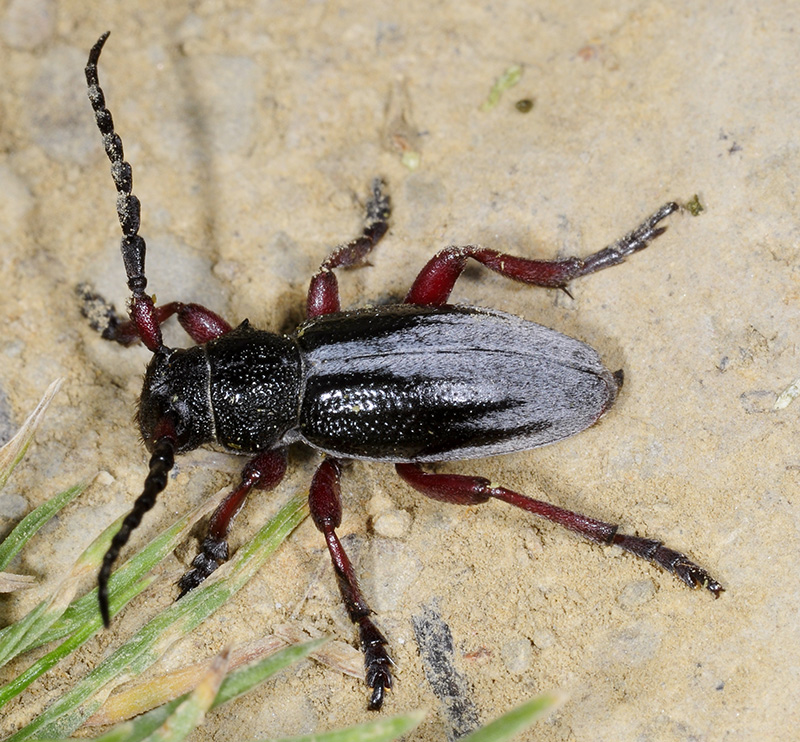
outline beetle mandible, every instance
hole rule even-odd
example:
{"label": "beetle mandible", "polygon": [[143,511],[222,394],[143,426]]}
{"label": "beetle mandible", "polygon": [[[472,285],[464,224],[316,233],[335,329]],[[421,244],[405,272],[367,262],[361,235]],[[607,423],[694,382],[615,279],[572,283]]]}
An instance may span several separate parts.
{"label": "beetle mandible", "polygon": [[[129,322],[119,322],[109,307],[104,337],[127,345],[140,339],[153,355],[146,372],[138,415],[142,437],[152,456],[142,492],[109,547],[99,573],[99,603],[105,625],[110,623],[107,582],[118,554],[166,484],[175,456],[211,442],[249,458],[238,484],[212,515],[202,549],[179,584],[181,596],[198,585],[228,557],[227,535],[233,519],[252,488],[268,490],[279,484],[287,468],[286,447],[300,441],[325,455],[311,482],[309,500],[312,519],[326,540],[345,608],[360,634],[372,709],[379,709],[392,682],[391,659],[336,530],[341,520],[340,479],[342,458],[391,462],[402,479],[425,496],[452,504],[475,505],[495,498],[556,523],[598,543],[614,545],[660,566],[691,587],[706,587],[716,598],[724,588],[685,555],[651,539],[617,533],[618,527],[500,487],[481,477],[424,472],[421,463],[477,458],[534,448],[572,436],[593,424],[612,407],[622,381],[622,372],[610,373],[590,346],[542,326],[493,309],[447,304],[450,293],[469,258],[506,277],[531,285],[565,289],[570,280],[619,264],[665,231],[662,221],[680,207],[668,202],[625,237],[584,259],[532,260],[477,246],[452,246],[439,251],[421,270],[402,304],[341,312],[335,268],[360,266],[387,231],[390,205],[380,180],[373,183],[362,235],[332,251],[312,278],[307,297],[307,319],[290,337],[255,329],[246,320],[234,328],[207,307],[174,301],[159,307],[145,291],[145,241],[139,234],[141,205],[132,192],[132,173],[99,85],[97,65],[108,31],[92,47],[85,70],[89,95],[118,193],[117,209],[122,232],[121,250],[130,291]],[[175,350],[163,344],[160,325],[174,313],[196,346]]]}

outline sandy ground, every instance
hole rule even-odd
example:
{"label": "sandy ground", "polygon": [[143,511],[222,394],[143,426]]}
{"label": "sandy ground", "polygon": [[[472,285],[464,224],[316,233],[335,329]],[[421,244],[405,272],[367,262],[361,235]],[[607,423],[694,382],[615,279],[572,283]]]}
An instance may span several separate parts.
{"label": "sandy ground", "polygon": [[[726,586],[721,599],[693,592],[647,563],[588,543],[499,504],[466,509],[429,502],[398,482],[389,466],[357,464],[347,469],[343,486],[347,513],[342,527],[397,662],[397,684],[386,704],[387,713],[428,705],[432,712],[410,740],[448,740],[461,722],[484,721],[541,691],[559,690],[568,696],[563,707],[525,736],[525,740],[785,740],[797,738],[800,682],[798,457],[794,445],[800,401],[775,411],[776,398],[800,373],[796,334],[800,298],[797,213],[800,5],[782,0],[758,3],[562,2],[451,3],[273,2],[124,3],[9,0],[0,9],[0,318],[0,436],[7,439],[56,376],[67,380],[28,460],[0,496],[5,529],[58,489],[101,469],[113,475],[51,523],[13,569],[40,576],[45,591],[101,528],[128,508],[142,481],[146,457],[131,420],[148,352],[103,344],[81,318],[73,287],[88,279],[122,307],[125,298],[113,188],[83,85],[86,52],[102,30],[112,29],[100,75],[142,198],[150,287],[160,299],[199,300],[231,319],[287,331],[301,320],[307,278],[332,245],[359,231],[362,198],[373,175],[385,176],[395,205],[391,231],[366,268],[341,277],[344,307],[399,299],[429,255],[443,245],[478,242],[528,256],[585,255],[614,240],[666,200],[700,197],[705,213],[673,215],[666,235],[624,265],[573,284],[574,298],[518,285],[475,268],[458,283],[454,301],[496,307],[555,327],[595,346],[612,369],[625,368],[626,384],[617,405],[599,425],[572,439],[538,451],[449,466],[614,522],[688,552]],[[199,658],[227,643],[252,640],[285,621],[354,642],[318,533],[306,522],[266,571],[178,651],[182,658]],[[238,740],[327,729],[368,719],[365,688],[356,680],[308,662],[295,673],[212,715],[192,739]],[[78,678],[173,594],[167,578],[104,636],[37,685],[0,721],[0,733],[10,732]],[[457,721],[450,702],[435,695],[421,660],[412,622],[435,614],[449,625],[467,716]],[[232,466],[187,458],[137,537],[140,542],[231,479]],[[236,544],[253,532],[276,502],[307,485],[318,458],[298,450],[277,494],[255,499],[237,523]],[[522,79],[489,110],[480,110],[495,79],[513,64],[522,66]],[[20,616],[43,592],[0,603],[4,621]],[[400,161],[398,134],[422,157],[413,172]],[[513,104],[528,97],[535,107],[523,114]]]}

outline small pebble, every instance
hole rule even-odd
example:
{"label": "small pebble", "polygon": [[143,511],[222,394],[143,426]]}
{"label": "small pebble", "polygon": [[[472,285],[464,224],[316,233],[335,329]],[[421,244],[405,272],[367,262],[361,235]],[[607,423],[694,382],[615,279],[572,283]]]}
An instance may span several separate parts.
{"label": "small pebble", "polygon": [[98,485],[105,486],[112,484],[115,480],[113,476],[109,472],[105,471],[99,471],[96,477],[95,481]]}
{"label": "small pebble", "polygon": [[373,528],[376,534],[388,538],[400,538],[404,536],[408,533],[411,523],[411,517],[409,513],[399,509],[384,513],[375,518],[373,522]]}
{"label": "small pebble", "polygon": [[534,646],[538,649],[543,650],[548,648],[554,645],[556,641],[556,636],[550,629],[538,629],[533,634],[532,638]]}
{"label": "small pebble", "polygon": [[639,581],[630,582],[621,591],[617,598],[618,604],[623,608],[631,608],[645,603],[651,599],[655,593],[655,586],[652,580],[647,579]]}
{"label": "small pebble", "polygon": [[385,513],[395,509],[394,503],[390,498],[383,494],[375,494],[368,502],[366,508],[369,515],[374,518]]}
{"label": "small pebble", "polygon": [[522,638],[507,642],[501,649],[501,656],[508,670],[515,673],[521,673],[526,671],[531,665],[533,656],[533,648],[531,642],[526,638]]}

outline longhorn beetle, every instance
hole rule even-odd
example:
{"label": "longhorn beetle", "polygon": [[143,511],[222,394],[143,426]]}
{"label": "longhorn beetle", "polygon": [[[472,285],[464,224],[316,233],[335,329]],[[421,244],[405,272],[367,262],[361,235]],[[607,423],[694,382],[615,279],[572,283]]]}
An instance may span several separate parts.
{"label": "longhorn beetle", "polygon": [[[213,514],[201,550],[179,583],[181,596],[197,586],[228,558],[227,536],[234,517],[253,488],[267,490],[277,487],[287,468],[287,445],[300,441],[325,455],[311,482],[309,500],[312,519],[325,538],[346,610],[358,628],[371,695],[370,708],[379,710],[392,683],[391,658],[336,531],[341,521],[340,480],[342,458],[390,462],[404,481],[427,497],[453,504],[473,505],[496,499],[538,515],[598,543],[616,545],[669,571],[691,587],[704,587],[717,598],[724,588],[690,558],[654,540],[617,533],[618,527],[500,487],[481,477],[424,472],[421,463],[468,459],[531,449],[569,437],[592,425],[611,408],[622,382],[622,372],[610,373],[590,346],[545,327],[493,309],[447,304],[450,294],[468,259],[524,284],[565,289],[570,280],[619,264],[666,230],[658,224],[680,207],[668,202],[622,239],[586,258],[543,261],[520,258],[478,246],[450,246],[437,253],[420,272],[402,304],[341,312],[335,268],[360,266],[387,231],[391,207],[380,180],[373,183],[362,235],[332,251],[312,278],[307,297],[307,319],[290,337],[256,329],[245,320],[236,328],[202,305],[174,301],[157,307],[145,290],[145,241],[140,235],[140,202],[132,192],[132,172],[99,85],[97,65],[108,31],[92,47],[85,71],[89,95],[117,189],[117,210],[122,231],[121,251],[131,295],[128,322],[118,321],[110,307],[103,337],[126,345],[140,340],[153,354],[146,373],[137,416],[143,440],[152,455],[143,489],[106,553],[99,574],[99,603],[105,626],[109,624],[107,582],[118,554],[166,484],[176,455],[213,442],[248,458],[238,484]],[[160,325],[174,313],[196,346],[175,350],[163,344]]]}

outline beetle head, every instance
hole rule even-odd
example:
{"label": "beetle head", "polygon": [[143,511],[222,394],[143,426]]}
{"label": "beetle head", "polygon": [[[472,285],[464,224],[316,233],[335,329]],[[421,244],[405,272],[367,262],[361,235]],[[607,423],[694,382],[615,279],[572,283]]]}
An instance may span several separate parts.
{"label": "beetle head", "polygon": [[173,349],[162,346],[155,352],[146,372],[138,413],[138,420],[142,437],[149,450],[153,451],[157,441],[163,434],[164,425],[171,425],[174,433],[176,453],[182,453],[196,448],[213,440],[214,424],[209,395],[209,368],[203,349],[197,346],[185,349]]}

